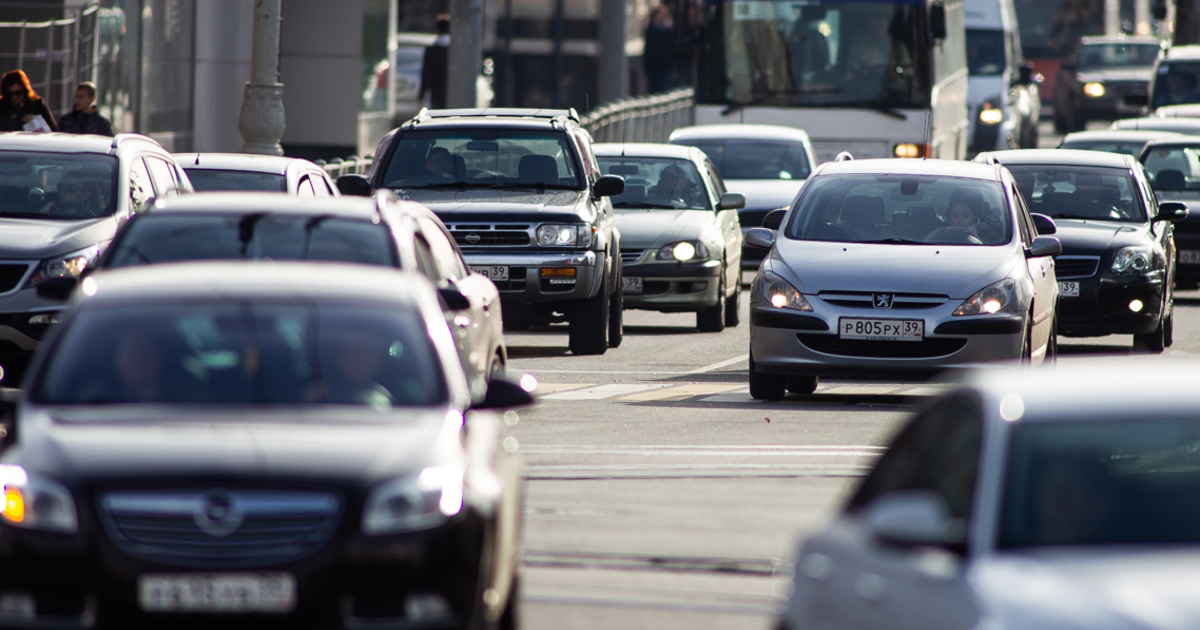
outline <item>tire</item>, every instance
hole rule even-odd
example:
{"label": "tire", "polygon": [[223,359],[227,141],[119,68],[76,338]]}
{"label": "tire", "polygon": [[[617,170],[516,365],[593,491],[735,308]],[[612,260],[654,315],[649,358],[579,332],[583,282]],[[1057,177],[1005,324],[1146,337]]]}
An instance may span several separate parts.
{"label": "tire", "polygon": [[502,306],[502,327],[504,331],[511,332],[527,332],[530,326],[530,322],[521,304],[516,304],[509,307]]}
{"label": "tire", "polygon": [[574,355],[603,355],[609,347],[609,329],[610,299],[602,281],[600,291],[596,296],[577,302],[572,311],[569,321],[569,348]]}
{"label": "tire", "polygon": [[749,358],[749,385],[752,398],[760,400],[779,400],[785,397],[787,376],[782,375],[758,373],[752,352]]}
{"label": "tire", "polygon": [[1133,347],[1135,351],[1153,354],[1161,354],[1168,345],[1168,338],[1173,336],[1173,314],[1167,314],[1166,317],[1162,318],[1155,330],[1150,333],[1142,335],[1134,335],[1133,342]]}
{"label": "tire", "polygon": [[736,327],[740,322],[740,298],[742,290],[740,279],[740,270],[739,273],[739,280],[736,285],[735,291],[731,300],[727,299],[725,311],[725,323],[727,327]]}
{"label": "tire", "polygon": [[610,298],[609,329],[608,347],[615,348],[619,347],[623,339],[623,290],[621,286],[618,286]]}
{"label": "tire", "polygon": [[1033,315],[1032,312],[1028,315],[1028,322],[1024,328],[1023,343],[1019,361],[1022,368],[1027,369],[1032,363],[1032,341]]}
{"label": "tire", "polygon": [[697,313],[697,328],[700,332],[711,333],[718,333],[723,331],[726,326],[726,303],[724,277],[722,271],[722,276],[719,282],[717,292],[718,301],[715,305],[705,308]]}
{"label": "tire", "polygon": [[819,382],[819,376],[814,376],[795,375],[786,377],[786,390],[791,393],[806,395],[814,393]]}
{"label": "tire", "polygon": [[1043,363],[1047,365],[1053,366],[1057,364],[1058,353],[1057,338],[1057,318],[1055,315],[1047,344],[1046,354]]}

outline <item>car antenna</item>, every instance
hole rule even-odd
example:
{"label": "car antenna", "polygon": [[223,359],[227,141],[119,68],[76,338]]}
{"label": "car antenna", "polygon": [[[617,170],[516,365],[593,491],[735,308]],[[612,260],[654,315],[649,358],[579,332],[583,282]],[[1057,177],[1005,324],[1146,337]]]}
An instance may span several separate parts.
{"label": "car antenna", "polygon": [[923,154],[923,159],[928,159],[930,153],[931,135],[931,115],[929,111],[926,111],[925,116],[925,140]]}
{"label": "car antenna", "polygon": [[194,166],[199,166],[201,149],[204,136],[211,125],[211,120],[217,101],[215,101],[210,109],[210,114],[206,123],[204,132],[197,141],[197,151]]}

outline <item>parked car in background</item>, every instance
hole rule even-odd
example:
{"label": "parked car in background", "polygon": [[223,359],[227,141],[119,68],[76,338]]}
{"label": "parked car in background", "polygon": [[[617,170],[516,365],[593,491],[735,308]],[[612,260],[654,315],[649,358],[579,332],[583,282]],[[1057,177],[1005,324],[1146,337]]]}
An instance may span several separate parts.
{"label": "parked car in background", "polygon": [[1193,593],[1179,586],[1200,578],[1200,510],[1190,498],[1200,487],[1200,470],[1191,463],[1200,426],[1195,413],[1195,362],[1131,360],[1019,373],[991,373],[938,399],[906,423],[833,521],[803,542],[795,557],[794,590],[777,629],[878,630],[901,628],[991,628],[1008,630],[1040,628],[1143,629],[1200,626]]}
{"label": "parked car in background", "polygon": [[1161,56],[1155,66],[1149,92],[1149,112],[1154,113],[1162,107],[1191,104],[1200,104],[1200,45],[1170,46]]}
{"label": "parked car in background", "polygon": [[1134,156],[1091,151],[1053,150],[1027,150],[982,154],[977,160],[998,162],[1010,171],[1031,211],[1053,219],[1063,252],[1054,260],[1058,286],[1058,334],[1067,337],[1094,337],[1115,334],[1133,334],[1134,348],[1159,354],[1173,343],[1173,295],[1176,261],[1172,224],[1188,216],[1187,205],[1177,202],[1157,203],[1144,172]]}
{"label": "parked car in background", "polygon": [[170,197],[192,189],[188,178],[169,153],[149,137],[124,133],[113,138],[93,135],[0,133],[0,364],[4,372],[1,384],[14,388],[20,380],[26,365],[63,305],[38,296],[36,287],[50,278],[78,277],[106,248],[120,226],[158,197]]}
{"label": "parked car in background", "polygon": [[[705,125],[676,129],[670,136],[670,144],[698,147],[710,158],[731,192],[742,193],[746,199],[746,206],[737,212],[742,232],[761,225],[762,218],[769,212],[790,205],[801,186],[816,164],[811,143],[805,131],[790,127],[750,124],[730,125]],[[741,257],[743,269],[757,269],[765,252],[757,248],[744,248]]]}
{"label": "parked car in background", "polygon": [[1187,137],[1157,139],[1149,143],[1137,158],[1144,168],[1158,202],[1181,202],[1190,206],[1187,217],[1174,223],[1172,235],[1176,253],[1176,267],[1175,286],[1182,289],[1200,288],[1200,138]]}
{"label": "parked car in background", "polygon": [[1189,135],[1200,135],[1200,118],[1178,117],[1172,117],[1166,118],[1154,116],[1137,118],[1123,119],[1113,122],[1109,129],[1118,130],[1166,131]]}
{"label": "parked car in background", "polygon": [[1054,121],[1056,132],[1082,131],[1089,120],[1111,120],[1142,113],[1154,74],[1156,61],[1167,45],[1154,37],[1114,37],[1083,37],[1074,53],[1060,67],[1055,84],[1054,99]]}
{"label": "parked car in background", "polygon": [[1159,138],[1177,137],[1182,135],[1176,132],[1162,131],[1111,130],[1103,130],[1083,131],[1070,133],[1063,137],[1057,148],[1066,149],[1086,150],[1119,153],[1136,156],[1149,141]]}
{"label": "parked car in background", "polygon": [[[749,383],[752,398],[781,399],[787,391],[811,394],[821,376],[914,378],[947,369],[1054,361],[1055,321],[1058,289],[1053,258],[1062,248],[1055,238],[1038,234],[1053,231],[1051,220],[1038,230],[1009,172],[1000,166],[942,160],[844,160],[820,165],[805,185],[792,209],[767,215],[763,226],[747,232],[748,243],[771,249],[751,288]],[[780,227],[777,237],[765,228]]]}
{"label": "parked car in background", "polygon": [[623,194],[611,197],[622,242],[624,308],[677,312],[697,312],[697,328],[703,332],[718,332],[739,323],[742,239],[737,210],[746,203],[743,194],[727,192],[715,165],[698,148],[657,144],[595,144],[595,152],[602,174],[620,176],[626,181]]}
{"label": "parked car in background", "polygon": [[196,192],[225,191],[249,191],[280,192],[309,197],[320,196],[339,196],[335,181],[319,166],[307,160],[296,158],[234,153],[181,153],[174,156],[186,171]]}
{"label": "parked car in background", "polygon": [[493,410],[533,402],[518,384],[496,377],[489,380],[485,397],[474,401],[433,286],[422,276],[376,267],[325,264],[203,262],[121,269],[88,277],[7,418],[0,475],[6,499],[0,514],[0,584],[24,625],[38,627],[177,627],[218,622],[225,627],[484,627],[489,620],[515,629],[521,540],[522,482],[514,447],[504,448],[504,424]]}
{"label": "parked car in background", "polygon": [[1041,107],[1038,82],[1034,78],[1032,68],[1023,58],[1020,33],[1012,0],[967,0],[964,4],[967,47],[969,127],[968,155],[991,150],[1036,147],[1038,140],[1038,123]]}

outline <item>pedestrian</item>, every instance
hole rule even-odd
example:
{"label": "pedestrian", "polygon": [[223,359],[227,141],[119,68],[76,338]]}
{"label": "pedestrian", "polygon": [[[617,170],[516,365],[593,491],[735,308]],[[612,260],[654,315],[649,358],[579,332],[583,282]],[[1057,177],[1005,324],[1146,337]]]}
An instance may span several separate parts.
{"label": "pedestrian", "polygon": [[655,94],[667,91],[670,85],[674,58],[674,37],[670,12],[666,6],[659,4],[653,9],[644,37],[643,62],[649,93]]}
{"label": "pedestrian", "polygon": [[450,40],[450,16],[442,15],[438,17],[436,29],[437,35],[432,45],[425,49],[422,66],[421,83],[419,91],[418,100],[423,100],[428,93],[430,107],[434,109],[444,109],[447,105],[448,59]]}
{"label": "pedestrian", "polygon": [[43,119],[44,127],[52,131],[58,130],[55,120],[44,100],[33,89],[26,74],[20,70],[13,70],[3,75],[0,81],[0,131],[22,131],[30,124],[37,124],[36,120],[39,116]]}
{"label": "pedestrian", "polygon": [[110,121],[101,115],[95,105],[97,90],[96,85],[90,81],[85,81],[77,86],[75,90],[73,110],[62,115],[58,122],[59,130],[66,133],[99,135],[112,137],[114,133]]}

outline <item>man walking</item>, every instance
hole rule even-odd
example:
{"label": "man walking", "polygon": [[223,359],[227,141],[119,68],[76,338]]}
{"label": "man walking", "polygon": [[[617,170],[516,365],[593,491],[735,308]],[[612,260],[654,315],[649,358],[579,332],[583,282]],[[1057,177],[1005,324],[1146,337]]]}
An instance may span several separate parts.
{"label": "man walking", "polygon": [[114,134],[110,121],[103,117],[95,106],[97,90],[96,86],[93,82],[87,81],[76,86],[74,98],[74,109],[70,112],[63,114],[58,121],[59,131],[68,133],[113,136]]}
{"label": "man walking", "polygon": [[438,18],[436,29],[437,36],[433,44],[425,49],[422,68],[421,81],[418,98],[423,100],[428,93],[430,99],[430,108],[435,109],[446,109],[448,74],[448,57],[450,41],[450,17],[443,15]]}

